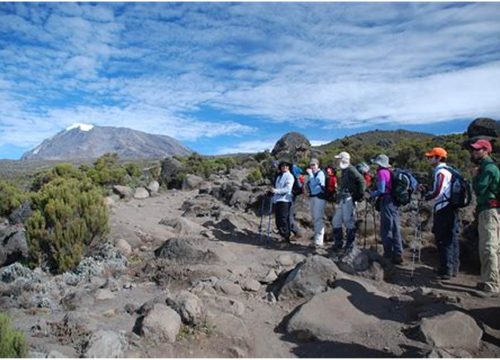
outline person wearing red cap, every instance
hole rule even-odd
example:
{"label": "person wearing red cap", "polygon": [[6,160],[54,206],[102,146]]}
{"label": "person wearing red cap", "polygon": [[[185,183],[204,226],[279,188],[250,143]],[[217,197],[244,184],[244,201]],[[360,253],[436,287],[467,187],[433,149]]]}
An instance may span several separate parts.
{"label": "person wearing red cap", "polygon": [[487,293],[498,293],[500,289],[499,275],[500,235],[500,218],[499,214],[500,202],[498,198],[498,194],[500,187],[500,172],[497,166],[489,155],[492,151],[492,147],[490,141],[481,139],[471,144],[472,161],[480,166],[474,170],[473,188],[477,198],[478,230],[479,236],[479,254],[481,265],[481,280],[478,284],[477,288]]}
{"label": "person wearing red cap", "polygon": [[433,189],[424,195],[426,200],[434,199],[434,203],[433,210],[434,214],[432,231],[434,234],[439,254],[439,261],[438,276],[440,279],[447,280],[457,275],[459,266],[458,222],[458,215],[456,209],[450,204],[449,200],[451,196],[451,186],[452,174],[448,169],[446,163],[447,151],[440,147],[436,147],[424,154],[428,161],[434,166],[433,185]]}

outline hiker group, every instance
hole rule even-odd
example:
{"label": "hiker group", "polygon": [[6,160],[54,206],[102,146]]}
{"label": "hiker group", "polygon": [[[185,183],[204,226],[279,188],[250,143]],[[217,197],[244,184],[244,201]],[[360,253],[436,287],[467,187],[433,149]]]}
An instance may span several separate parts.
{"label": "hiker group", "polygon": [[[363,163],[353,167],[350,154],[344,151],[335,156],[336,166],[328,166],[322,170],[319,160],[312,157],[305,172],[296,165],[283,161],[275,164],[278,172],[269,190],[269,210],[268,237],[271,223],[271,212],[273,207],[277,229],[282,239],[287,242],[299,232],[295,219],[294,202],[300,194],[308,195],[314,233],[311,246],[317,249],[324,246],[325,231],[324,216],[327,202],[334,202],[334,211],[331,221],[333,230],[332,251],[340,255],[349,254],[356,244],[356,205],[362,201],[366,201],[365,215],[370,202],[380,213],[379,232],[383,245],[383,257],[397,266],[403,263],[403,243],[401,233],[399,207],[410,203],[412,193],[417,199],[417,231],[420,227],[419,210],[421,200],[433,200],[433,224],[432,228],[439,255],[438,277],[443,280],[456,276],[459,270],[459,225],[458,210],[470,204],[472,190],[476,193],[479,240],[479,253],[481,265],[481,281],[477,287],[484,292],[497,293],[500,289],[499,273],[500,237],[499,209],[500,171],[490,156],[493,148],[488,140],[480,139],[470,145],[471,159],[474,164],[472,185],[454,168],[446,163],[449,154],[444,148],[436,147],[423,154],[433,168],[432,186],[428,188],[417,181],[410,171],[393,168],[386,154],[380,154],[370,161],[376,168],[376,175],[372,178],[369,164]],[[414,259],[421,246],[414,241],[412,245]]]}

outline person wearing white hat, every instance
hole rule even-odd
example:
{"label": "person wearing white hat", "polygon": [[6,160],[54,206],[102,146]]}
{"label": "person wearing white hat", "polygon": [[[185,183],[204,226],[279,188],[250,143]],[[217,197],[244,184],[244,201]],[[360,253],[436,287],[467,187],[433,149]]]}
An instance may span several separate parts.
{"label": "person wearing white hat", "polygon": [[377,198],[380,203],[380,235],[383,241],[384,254],[384,258],[390,260],[395,264],[402,264],[403,261],[402,256],[403,250],[400,226],[400,214],[398,209],[391,194],[393,185],[392,180],[391,167],[388,156],[384,154],[380,154],[375,158],[370,161],[378,166],[376,178],[377,189],[370,193],[370,197]]}
{"label": "person wearing white hat", "polygon": [[358,171],[350,162],[350,154],[344,151],[335,156],[338,161],[338,165],[341,170],[340,183],[338,196],[338,200],[332,220],[334,244],[333,251],[340,251],[343,247],[343,224],[346,228],[346,242],[345,249],[346,253],[350,252],[354,247],[356,228],[356,221],[355,202],[359,201],[363,198],[365,189],[365,182],[363,177]]}

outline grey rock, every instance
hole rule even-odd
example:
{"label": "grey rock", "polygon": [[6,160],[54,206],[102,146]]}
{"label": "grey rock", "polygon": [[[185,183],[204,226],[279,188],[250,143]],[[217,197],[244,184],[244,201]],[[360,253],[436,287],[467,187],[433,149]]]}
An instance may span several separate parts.
{"label": "grey rock", "polygon": [[331,260],[321,256],[316,255],[307,258],[293,269],[287,276],[283,285],[278,292],[278,298],[287,297],[308,298],[327,290],[330,285],[333,284],[337,276],[338,268]]}
{"label": "grey rock", "polygon": [[315,296],[301,307],[290,319],[286,326],[286,331],[301,340],[310,340],[315,339],[325,341],[335,341],[338,335],[351,333],[354,329],[371,325],[375,325],[380,321],[376,316],[366,314],[353,305],[349,299],[351,293],[339,287]]}
{"label": "grey rock", "polygon": [[220,291],[225,294],[235,296],[241,295],[242,291],[242,289],[239,285],[234,283],[234,282],[226,280],[220,280],[216,283],[215,288],[219,291]]}
{"label": "grey rock", "polygon": [[198,189],[204,181],[202,177],[196,176],[197,175],[188,174],[184,179],[182,185],[182,190],[187,191],[191,190]]}
{"label": "grey rock", "polygon": [[246,279],[242,284],[242,289],[246,291],[257,292],[260,290],[261,286],[261,285],[257,280],[253,279]]}
{"label": "grey rock", "polygon": [[127,345],[126,339],[120,334],[114,331],[108,330],[99,330],[93,334],[90,340],[89,344],[85,353],[85,358],[120,358],[124,357],[124,352],[126,351]]}
{"label": "grey rock", "polygon": [[178,218],[173,218],[169,219],[167,218],[160,220],[160,224],[171,227],[176,234],[183,235],[198,235],[206,229],[193,221],[183,217],[176,217]]}
{"label": "grey rock", "polygon": [[9,220],[11,224],[24,224],[27,219],[32,215],[31,202],[32,201],[25,201],[16,209],[9,215]]}
{"label": "grey rock", "polygon": [[167,157],[162,161],[161,168],[160,178],[160,182],[164,187],[171,188],[181,188],[182,184],[179,179],[179,174],[183,171],[185,167],[181,162],[176,159],[172,157]]}
{"label": "grey rock", "polygon": [[419,331],[424,341],[430,345],[440,348],[459,348],[467,350],[475,350],[479,348],[483,332],[473,318],[460,311],[451,311],[444,314],[422,319],[421,323],[419,327]]}
{"label": "grey rock", "polygon": [[155,181],[151,181],[146,187],[149,192],[153,194],[158,192],[160,187],[160,183],[159,185],[158,181],[154,180]]}
{"label": "grey rock", "polygon": [[121,239],[116,240],[115,245],[117,249],[123,256],[128,257],[132,252],[132,248],[130,244],[124,239],[120,238]]}
{"label": "grey rock", "polygon": [[149,197],[150,196],[148,190],[142,187],[139,187],[135,189],[134,196],[132,196],[136,199],[145,199]]}
{"label": "grey rock", "polygon": [[299,133],[295,132],[290,132],[281,137],[275,145],[271,153],[273,157],[282,160],[290,161],[294,162],[307,161],[311,158],[311,145],[309,141],[306,137]]}
{"label": "grey rock", "polygon": [[129,199],[133,197],[134,193],[133,189],[127,186],[119,185],[114,185],[113,187],[113,191],[121,197],[119,198],[122,198]]}
{"label": "grey rock", "polygon": [[157,257],[171,260],[181,264],[198,264],[202,263],[209,264],[213,263],[217,260],[217,256],[210,250],[203,249],[202,244],[207,240],[200,238],[178,237],[180,238],[173,238],[167,241],[154,252]]}
{"label": "grey rock", "polygon": [[202,301],[197,296],[193,294],[188,291],[182,291],[174,297],[167,297],[166,301],[167,305],[174,309],[181,317],[183,323],[191,325],[198,325],[203,323],[205,319],[206,313],[204,305]]}
{"label": "grey rock", "polygon": [[181,324],[181,318],[178,313],[167,305],[155,303],[149,313],[141,319],[141,317],[138,321],[139,334],[153,341],[157,341],[161,342],[166,341],[171,342],[175,342],[177,335],[179,332]]}
{"label": "grey rock", "polygon": [[27,258],[28,254],[28,247],[26,235],[24,227],[17,225],[9,226],[5,228],[0,229],[0,244],[3,244],[0,247],[0,266],[6,266],[23,260]]}

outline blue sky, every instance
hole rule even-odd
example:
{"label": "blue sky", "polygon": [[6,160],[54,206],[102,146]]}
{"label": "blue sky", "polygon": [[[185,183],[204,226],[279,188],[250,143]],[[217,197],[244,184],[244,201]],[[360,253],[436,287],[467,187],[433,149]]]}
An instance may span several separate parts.
{"label": "blue sky", "polygon": [[478,117],[500,119],[500,3],[285,3],[157,3],[17,3],[0,3],[0,158],[18,159],[21,154],[74,123],[127,127],[147,132],[172,136],[201,154],[259,151],[272,147],[281,136],[290,131],[300,131],[315,145],[347,135],[374,129],[407,129],[441,134],[464,131],[470,121]]}

